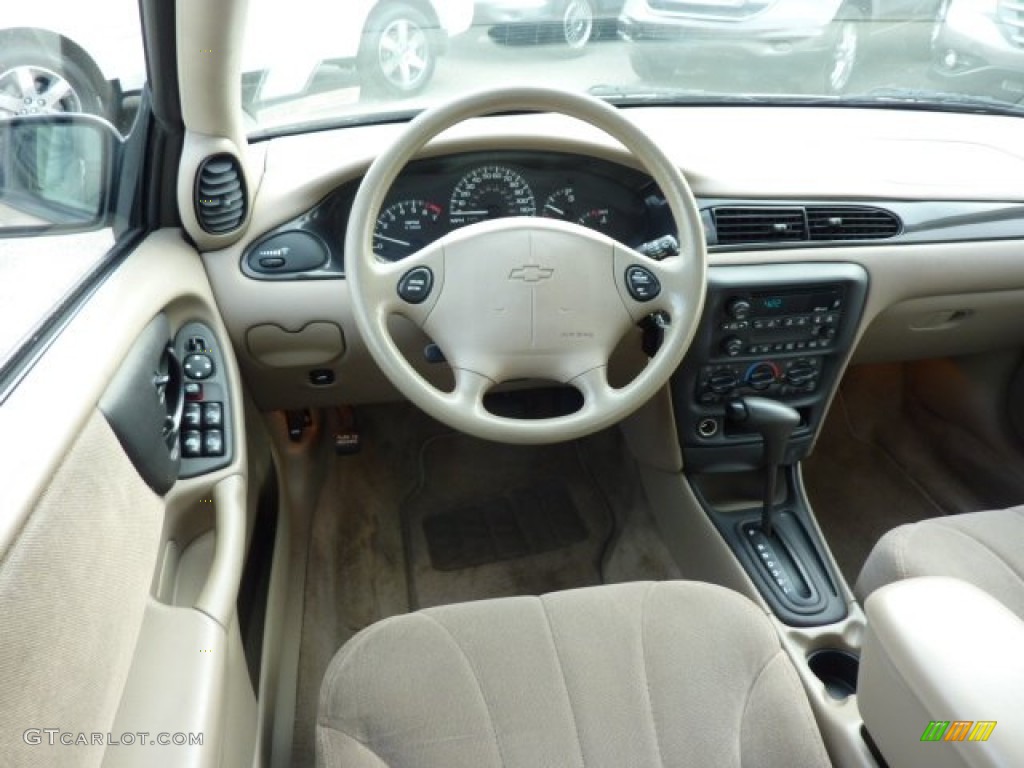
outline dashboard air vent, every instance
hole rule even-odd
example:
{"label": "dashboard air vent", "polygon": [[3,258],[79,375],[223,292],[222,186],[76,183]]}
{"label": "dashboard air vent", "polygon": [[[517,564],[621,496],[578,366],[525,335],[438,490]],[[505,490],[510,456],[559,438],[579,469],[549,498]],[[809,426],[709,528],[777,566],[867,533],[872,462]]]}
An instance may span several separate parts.
{"label": "dashboard air vent", "polygon": [[218,235],[227,234],[237,229],[245,218],[247,201],[243,174],[237,158],[229,154],[220,154],[208,158],[200,165],[197,175],[194,197],[196,214],[200,225],[205,232]]}
{"label": "dashboard air vent", "polygon": [[883,239],[893,237],[900,233],[902,226],[900,219],[894,214],[883,209],[857,206],[808,206],[807,211],[808,232],[811,240],[852,240]]}
{"label": "dashboard air vent", "polygon": [[804,209],[800,207],[721,207],[713,208],[712,213],[717,234],[717,244],[722,245],[749,243],[791,241],[807,240],[807,227]]}

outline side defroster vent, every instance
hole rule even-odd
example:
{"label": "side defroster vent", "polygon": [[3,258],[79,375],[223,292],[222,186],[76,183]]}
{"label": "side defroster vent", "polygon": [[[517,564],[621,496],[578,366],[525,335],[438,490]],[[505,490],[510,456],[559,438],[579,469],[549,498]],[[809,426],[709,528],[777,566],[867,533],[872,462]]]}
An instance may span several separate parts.
{"label": "side defroster vent", "polygon": [[194,196],[196,215],[202,229],[208,233],[218,235],[227,234],[237,229],[245,219],[247,200],[243,173],[238,160],[230,154],[219,154],[207,158],[200,166],[197,173]]}
{"label": "side defroster vent", "polygon": [[902,228],[902,223],[896,215],[883,209],[857,206],[807,206],[807,218],[810,240],[854,240],[883,239],[893,237],[899,234]]}
{"label": "side defroster vent", "polygon": [[742,207],[722,206],[711,209],[717,234],[717,244],[722,245],[749,243],[792,241],[807,240],[807,226],[804,209],[800,207]]}

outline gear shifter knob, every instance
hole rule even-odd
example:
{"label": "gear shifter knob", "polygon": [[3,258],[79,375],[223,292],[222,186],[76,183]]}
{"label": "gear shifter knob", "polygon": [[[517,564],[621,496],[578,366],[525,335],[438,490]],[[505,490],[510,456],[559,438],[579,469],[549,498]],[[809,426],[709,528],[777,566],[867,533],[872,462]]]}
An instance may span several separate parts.
{"label": "gear shifter knob", "polygon": [[729,418],[739,423],[744,423],[761,434],[764,440],[764,455],[765,463],[775,467],[782,463],[789,437],[800,422],[800,415],[795,409],[772,399],[757,397],[746,397],[728,402],[726,407]]}
{"label": "gear shifter knob", "polygon": [[729,418],[737,422],[746,424],[761,434],[764,442],[764,460],[767,472],[762,515],[762,532],[770,538],[772,534],[772,516],[778,467],[782,464],[790,435],[800,422],[800,415],[796,410],[775,400],[758,397],[746,397],[731,401],[726,406],[726,413]]}

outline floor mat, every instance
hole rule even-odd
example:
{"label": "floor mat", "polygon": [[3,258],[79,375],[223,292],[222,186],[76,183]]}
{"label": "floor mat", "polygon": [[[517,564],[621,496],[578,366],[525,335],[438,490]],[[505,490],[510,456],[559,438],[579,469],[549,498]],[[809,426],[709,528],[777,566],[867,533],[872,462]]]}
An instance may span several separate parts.
{"label": "floor mat", "polygon": [[448,571],[552,551],[585,540],[588,532],[567,489],[560,485],[517,488],[473,506],[424,518],[423,527],[432,567],[438,570]]}
{"label": "floor mat", "polygon": [[403,506],[410,603],[417,607],[517,594],[534,594],[601,583],[600,560],[614,527],[610,503],[582,463],[578,443],[524,447],[485,442],[459,434],[449,434],[429,440],[421,451],[420,484]]}

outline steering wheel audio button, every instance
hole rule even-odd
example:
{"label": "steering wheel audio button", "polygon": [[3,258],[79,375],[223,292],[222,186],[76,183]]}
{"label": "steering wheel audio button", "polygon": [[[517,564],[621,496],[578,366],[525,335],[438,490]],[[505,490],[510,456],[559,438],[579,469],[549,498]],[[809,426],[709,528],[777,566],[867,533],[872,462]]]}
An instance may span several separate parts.
{"label": "steering wheel audio button", "polygon": [[433,272],[427,267],[420,266],[412,269],[405,273],[399,281],[397,289],[398,295],[406,302],[412,304],[420,304],[428,298],[433,286]]}
{"label": "steering wheel audio button", "polygon": [[643,266],[630,266],[625,273],[625,281],[628,292],[633,299],[639,302],[646,302],[652,300],[658,296],[661,290],[661,286],[656,276]]}

